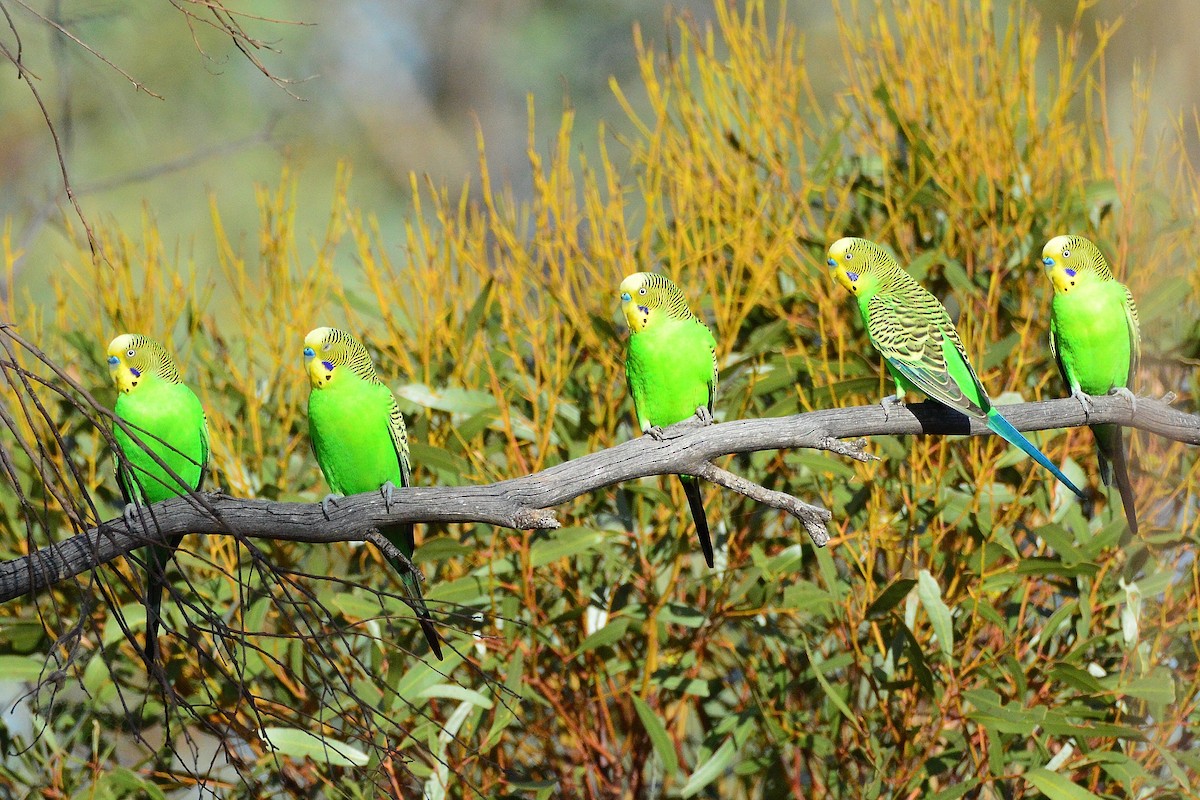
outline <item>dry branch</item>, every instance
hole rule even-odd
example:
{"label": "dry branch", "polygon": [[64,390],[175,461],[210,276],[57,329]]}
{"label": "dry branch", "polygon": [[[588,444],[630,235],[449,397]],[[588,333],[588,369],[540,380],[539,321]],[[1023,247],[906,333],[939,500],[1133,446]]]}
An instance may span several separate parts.
{"label": "dry branch", "polygon": [[[520,529],[549,529],[560,525],[552,508],[588,492],[641,477],[683,473],[696,475],[796,516],[819,547],[828,541],[825,525],[831,517],[829,511],[783,493],[769,490],[709,463],[723,455],[775,449],[813,448],[867,460],[861,437],[884,435],[981,435],[991,433],[984,425],[936,403],[885,409],[878,405],[823,410],[779,418],[743,419],[703,427],[693,419],[669,428],[661,442],[646,436],[522,477],[479,486],[406,488],[397,491],[389,512],[381,493],[367,493],[339,500],[326,517],[319,504],[242,499],[212,492],[167,500],[144,509],[132,530],[121,517],[21,558],[0,563],[0,602],[29,594],[105,563],[151,542],[161,542],[171,535],[191,533],[218,534],[320,543],[369,540],[377,526],[399,522],[482,523]],[[1089,414],[1077,400],[1067,399],[1004,406],[1004,414],[1016,428],[1026,431],[1112,422],[1192,445],[1200,444],[1200,417],[1172,409],[1165,401],[1140,397],[1135,410],[1125,397],[1096,397]]]}

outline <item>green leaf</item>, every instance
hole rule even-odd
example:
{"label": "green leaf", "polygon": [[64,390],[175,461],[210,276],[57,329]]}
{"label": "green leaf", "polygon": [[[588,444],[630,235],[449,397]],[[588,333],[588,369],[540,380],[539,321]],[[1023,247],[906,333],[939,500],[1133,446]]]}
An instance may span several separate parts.
{"label": "green leaf", "polygon": [[691,797],[720,776],[736,754],[736,749],[732,738],[726,740],[708,760],[694,772],[681,790],[681,798]]}
{"label": "green leaf", "polygon": [[1174,679],[1168,671],[1163,669],[1156,669],[1148,675],[1134,679],[1117,687],[1116,691],[1123,695],[1138,698],[1154,704],[1161,705],[1171,704],[1175,702],[1175,686]]}
{"label": "green leaf", "polygon": [[951,659],[953,647],[953,628],[951,611],[942,599],[940,586],[929,571],[923,569],[919,572],[917,584],[918,598],[925,609],[930,619],[931,625],[937,637],[940,650],[947,659]]}
{"label": "green leaf", "polygon": [[493,701],[479,692],[463,686],[442,683],[428,687],[420,692],[418,696],[426,699],[435,698],[448,698],[466,702],[485,709],[490,709],[493,705]]}
{"label": "green leaf", "polygon": [[814,674],[826,695],[841,714],[856,727],[858,726],[858,719],[841,695],[835,691],[822,672],[820,666],[814,657],[806,641],[804,641],[804,648],[810,662]]}
{"label": "green leaf", "polygon": [[619,617],[585,638],[572,657],[577,657],[589,651],[599,647],[609,645],[614,643],[623,637],[631,621],[629,617]]}
{"label": "green leaf", "polygon": [[422,542],[415,552],[413,561],[417,564],[443,561],[452,558],[470,555],[475,552],[475,548],[465,544],[450,536],[437,536]]}
{"label": "green leaf", "polygon": [[36,658],[27,656],[9,655],[0,655],[0,675],[5,682],[35,681],[41,676],[43,669],[47,666],[44,658]]}
{"label": "green leaf", "polygon": [[536,542],[530,549],[530,559],[532,567],[537,568],[562,558],[576,557],[598,546],[605,539],[605,531],[581,527],[566,527],[553,532],[546,538]]}
{"label": "green leaf", "polygon": [[865,614],[868,619],[877,619],[884,616],[903,600],[917,583],[915,579],[899,578],[883,590],[868,607]]}
{"label": "green leaf", "polygon": [[676,750],[663,722],[648,704],[636,695],[631,695],[635,709],[648,735],[655,750],[663,764],[664,772],[668,775],[674,775],[679,768]]}
{"label": "green leaf", "polygon": [[457,476],[465,475],[471,473],[471,468],[466,460],[444,449],[426,444],[410,441],[409,446],[411,462],[423,468],[435,470]]}
{"label": "green leaf", "polygon": [[1025,773],[1024,779],[1052,800],[1103,800],[1099,796],[1079,786],[1069,779],[1055,772],[1042,768],[1037,768]]}
{"label": "green leaf", "polygon": [[279,753],[295,758],[308,758],[319,763],[327,763],[335,766],[354,767],[366,766],[370,759],[369,755],[361,750],[329,737],[319,737],[306,730],[294,728],[268,727],[262,730],[262,736]]}

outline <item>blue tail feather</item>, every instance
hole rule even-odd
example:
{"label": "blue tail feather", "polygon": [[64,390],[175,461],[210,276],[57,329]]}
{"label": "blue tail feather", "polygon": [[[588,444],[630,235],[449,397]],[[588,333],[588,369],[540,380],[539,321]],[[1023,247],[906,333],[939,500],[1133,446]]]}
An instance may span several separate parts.
{"label": "blue tail feather", "polygon": [[1085,494],[1077,487],[1043,454],[1019,431],[993,407],[987,415],[986,422],[989,428],[1007,441],[1021,449],[1039,464],[1047,469],[1061,482],[1082,499]]}

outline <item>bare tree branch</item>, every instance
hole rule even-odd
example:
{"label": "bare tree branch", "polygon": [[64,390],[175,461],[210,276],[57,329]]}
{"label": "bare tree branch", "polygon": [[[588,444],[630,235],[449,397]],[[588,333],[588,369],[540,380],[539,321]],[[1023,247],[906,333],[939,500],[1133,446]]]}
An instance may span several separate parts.
{"label": "bare tree branch", "polygon": [[[824,410],[780,418],[742,419],[704,427],[693,419],[669,428],[661,442],[645,436],[523,477],[480,486],[454,487],[412,487],[399,490],[388,513],[382,493],[371,492],[339,500],[326,517],[319,504],[240,499],[217,493],[201,493],[156,503],[129,529],[121,517],[29,555],[0,564],[0,602],[35,592],[144,546],[177,534],[200,533],[321,543],[373,540],[372,532],[381,525],[410,522],[483,523],[519,529],[548,529],[560,526],[552,508],[588,492],[642,477],[680,473],[697,475],[797,516],[818,546],[826,544],[824,525],[832,516],[825,509],[765,488],[708,463],[719,456],[773,449],[813,448],[869,459],[859,445],[842,439],[883,435],[990,435],[986,426],[936,403],[885,409],[878,405]],[[1004,406],[1004,414],[1017,429],[1028,431],[1114,422],[1188,444],[1200,444],[1200,417],[1170,408],[1168,401],[1139,398],[1135,410],[1127,399],[1115,395],[1095,398],[1090,414],[1074,398]]]}

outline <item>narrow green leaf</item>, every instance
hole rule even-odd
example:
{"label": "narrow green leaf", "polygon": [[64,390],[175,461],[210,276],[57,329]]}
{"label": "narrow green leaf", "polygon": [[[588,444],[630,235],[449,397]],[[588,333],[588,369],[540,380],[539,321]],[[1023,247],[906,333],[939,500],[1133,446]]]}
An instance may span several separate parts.
{"label": "narrow green leaf", "polygon": [[664,772],[668,775],[674,775],[679,768],[676,750],[663,722],[649,705],[636,695],[632,695],[634,707],[648,735],[655,750],[663,764]]}
{"label": "narrow green leaf", "polygon": [[732,739],[727,739],[710,758],[693,773],[681,791],[681,798],[687,798],[693,796],[706,786],[719,777],[736,754],[736,749]]}
{"label": "narrow green leaf", "polygon": [[915,579],[899,578],[883,590],[868,607],[865,613],[868,619],[877,619],[884,616],[903,600],[917,583]]}
{"label": "narrow green leaf", "polygon": [[1102,800],[1099,796],[1085,789],[1062,775],[1043,768],[1037,768],[1025,773],[1024,778],[1037,789],[1046,795],[1051,800]]}
{"label": "narrow green leaf", "polygon": [[481,708],[490,709],[493,705],[492,700],[477,691],[458,685],[442,683],[431,686],[421,691],[418,696],[426,699],[435,698],[449,698],[472,704]]}
{"label": "narrow green leaf", "polygon": [[806,640],[804,647],[807,654],[815,676],[825,693],[838,711],[857,728],[858,720],[841,695],[837,693],[822,673],[820,666],[812,654]]}
{"label": "narrow green leaf", "polygon": [[580,527],[569,527],[555,531],[548,537],[535,543],[530,549],[530,561],[534,568],[540,567],[562,558],[574,557],[597,547],[604,539],[604,531]]}
{"label": "narrow green leaf", "polygon": [[929,571],[924,569],[919,572],[917,586],[918,598],[929,617],[933,630],[937,637],[940,650],[947,659],[951,659],[953,648],[953,628],[951,612],[949,608],[942,599],[940,586]]}
{"label": "narrow green leaf", "polygon": [[370,759],[368,754],[357,748],[329,737],[319,737],[306,730],[294,728],[269,727],[262,729],[262,736],[278,752],[294,758],[308,758],[319,763],[328,763],[335,766],[354,767],[366,766]]}
{"label": "narrow green leaf", "polygon": [[0,655],[0,675],[5,682],[33,681],[38,679],[46,665],[45,659],[24,656],[12,655]]}
{"label": "narrow green leaf", "polygon": [[630,617],[619,617],[585,638],[573,657],[577,657],[582,654],[599,647],[609,645],[614,643],[623,637],[630,623]]}

